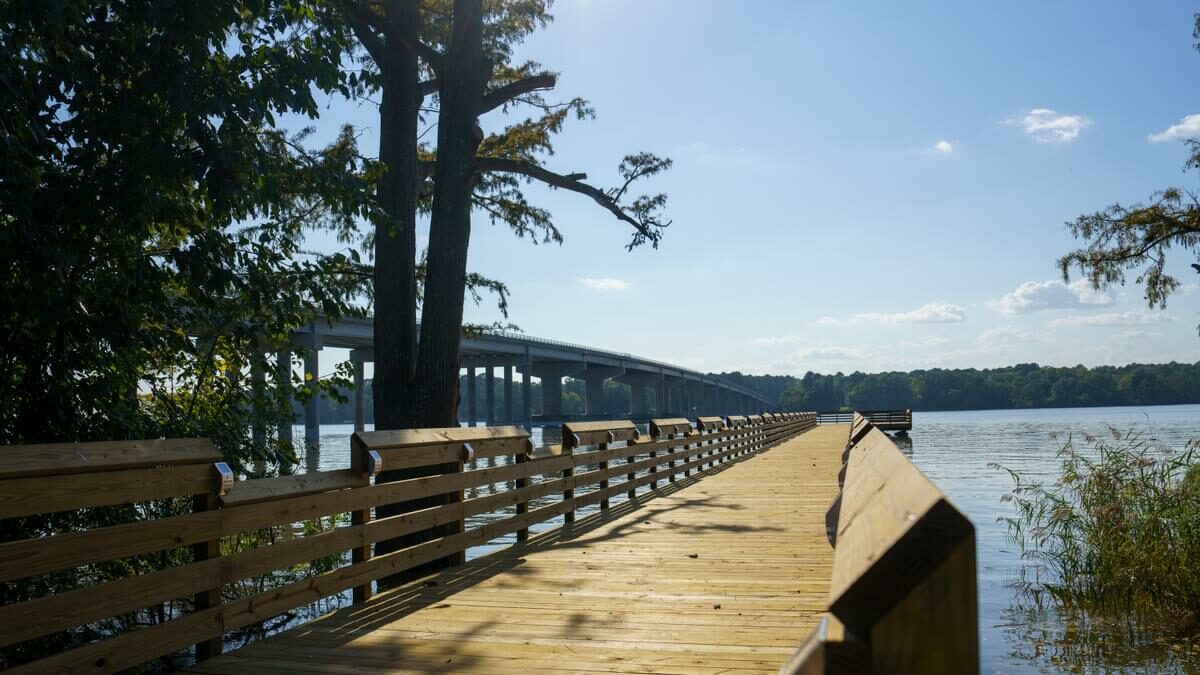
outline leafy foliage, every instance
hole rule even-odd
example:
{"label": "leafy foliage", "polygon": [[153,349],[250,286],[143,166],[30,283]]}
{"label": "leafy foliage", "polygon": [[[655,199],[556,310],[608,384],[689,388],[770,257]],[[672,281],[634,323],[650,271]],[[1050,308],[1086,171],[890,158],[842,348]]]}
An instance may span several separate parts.
{"label": "leafy foliage", "polygon": [[[355,223],[373,212],[366,195],[377,168],[358,156],[350,129],[323,150],[305,148],[306,132],[289,134],[275,124],[280,115],[316,116],[314,86],[335,87],[342,79],[340,55],[348,45],[307,35],[315,8],[306,2],[224,1],[164,5],[150,0],[76,1],[53,3],[5,2],[0,27],[0,130],[0,267],[5,289],[0,314],[0,443],[211,435],[236,464],[271,460],[286,468],[293,456],[290,447],[250,437],[250,427],[266,430],[290,412],[288,398],[314,396],[340,381],[293,382],[268,362],[265,352],[287,344],[290,331],[320,312],[330,316],[351,313],[368,272],[354,248],[328,256],[303,251],[303,233],[316,227],[331,230],[348,243],[356,241]],[[251,369],[264,375],[252,383]]]}
{"label": "leafy foliage", "polygon": [[1079,452],[1071,438],[1060,449],[1061,471],[1053,485],[1030,480],[1009,469],[1015,486],[1008,498],[1015,506],[1015,515],[1005,518],[1010,539],[1022,548],[1022,557],[1032,563],[1035,576],[1026,575],[1016,583],[1019,592],[1039,606],[1046,601],[1065,609],[1119,616],[1134,612],[1151,615],[1158,623],[1186,635],[1200,630],[1200,579],[1194,572],[1200,565],[1200,467],[1194,443],[1180,452],[1154,448],[1139,433],[1112,431],[1110,440],[1085,437],[1089,448]]}
{"label": "leafy foliage", "polygon": [[[1197,262],[1191,265],[1200,273],[1200,200],[1195,192],[1172,187],[1158,192],[1150,197],[1149,203],[1126,207],[1117,203],[1097,212],[1082,215],[1066,225],[1076,239],[1082,239],[1086,245],[1059,258],[1058,264],[1065,280],[1069,280],[1071,270],[1076,269],[1098,289],[1115,283],[1124,284],[1128,270],[1138,270],[1135,282],[1142,285],[1148,305],[1152,307],[1165,307],[1169,296],[1180,287],[1180,281],[1166,270],[1167,253],[1174,246],[1197,257]],[[1191,154],[1183,170],[1200,169],[1200,139],[1185,140]],[[1196,14],[1194,36],[1200,41],[1200,14]]]}

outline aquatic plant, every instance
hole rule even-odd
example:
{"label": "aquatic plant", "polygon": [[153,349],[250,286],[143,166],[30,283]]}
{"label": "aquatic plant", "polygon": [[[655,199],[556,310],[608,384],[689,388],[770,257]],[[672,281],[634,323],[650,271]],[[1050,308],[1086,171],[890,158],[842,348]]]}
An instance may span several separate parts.
{"label": "aquatic plant", "polygon": [[1052,484],[1030,480],[1016,471],[994,465],[1009,472],[1015,487],[1005,499],[1015,505],[1015,515],[1000,518],[1007,526],[1009,539],[1021,548],[1022,559],[1032,562],[1013,585],[1018,595],[1039,607],[1049,604],[1067,611],[1080,610],[1102,616],[1137,615],[1176,635],[1194,635],[1200,632],[1200,467],[1199,446],[1195,440],[1181,450],[1157,447],[1139,431],[1122,433],[1112,428],[1108,440],[1084,435],[1085,449],[1079,450],[1072,436],[1059,449],[1060,472]]}

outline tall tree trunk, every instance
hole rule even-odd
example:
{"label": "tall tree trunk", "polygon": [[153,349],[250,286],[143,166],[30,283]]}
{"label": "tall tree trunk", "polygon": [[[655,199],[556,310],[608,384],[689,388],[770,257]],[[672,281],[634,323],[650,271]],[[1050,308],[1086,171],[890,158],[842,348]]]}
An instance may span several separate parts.
{"label": "tall tree trunk", "polygon": [[420,393],[418,408],[421,419],[435,426],[453,426],[457,424],[459,353],[471,219],[472,194],[477,178],[475,158],[482,135],[477,123],[483,93],[490,74],[490,64],[485,62],[482,43],[482,0],[455,0],[452,39],[442,67],[437,159],[419,353],[416,379]]}
{"label": "tall tree trunk", "polygon": [[[422,319],[415,375],[401,398],[412,406],[401,420],[414,427],[456,427],[459,351],[463,310],[472,195],[476,180],[475,157],[481,138],[476,125],[481,98],[490,72],[485,69],[482,46],[482,0],[456,0],[454,7],[454,33],[439,73],[441,104],[439,115],[438,148],[425,292],[422,301]],[[452,523],[375,545],[377,555],[461,531],[461,523]],[[443,494],[376,509],[380,517],[457,502],[458,494]],[[457,553],[381,581],[382,586],[410,580],[463,561],[463,553]],[[382,479],[391,480],[458,471],[458,463],[383,473]],[[376,342],[381,337],[377,327]]]}
{"label": "tall tree trunk", "polygon": [[[374,421],[377,429],[395,429],[422,426],[414,416],[411,393],[417,355],[416,262],[417,129],[420,102],[417,53],[408,46],[390,40],[387,46],[387,62],[379,64],[384,80],[380,113],[380,136],[379,159],[387,167],[377,186],[377,199],[391,222],[377,224],[375,236],[374,380],[373,385]],[[387,19],[415,43],[419,36],[420,18],[416,0],[402,0],[389,3]]]}
{"label": "tall tree trunk", "polygon": [[[378,64],[384,80],[380,110],[380,139],[379,156],[386,169],[377,186],[377,197],[383,211],[389,216],[389,222],[377,224],[375,236],[374,376],[373,391],[375,429],[386,430],[431,426],[416,413],[414,379],[417,355],[416,212],[418,178],[417,143],[418,114],[421,101],[417,52],[411,48],[419,38],[421,21],[417,0],[391,0],[385,7],[387,21],[410,41],[407,45],[392,39],[387,40],[384,63]],[[382,555],[428,541],[444,534],[442,529],[414,533],[375,543],[375,555]],[[376,480],[380,483],[415,478],[457,469],[457,465],[385,470]],[[437,505],[445,500],[421,499],[378,506],[375,513],[380,519]],[[399,584],[431,571],[428,565],[380,580],[381,587]]]}

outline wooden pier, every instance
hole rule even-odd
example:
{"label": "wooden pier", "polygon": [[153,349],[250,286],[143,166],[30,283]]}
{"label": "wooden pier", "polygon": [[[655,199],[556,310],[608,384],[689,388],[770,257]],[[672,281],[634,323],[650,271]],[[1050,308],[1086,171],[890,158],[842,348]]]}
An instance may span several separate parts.
{"label": "wooden pier", "polygon": [[885,432],[906,432],[911,431],[913,424],[911,410],[861,410],[850,412],[820,412],[816,413],[818,424],[850,424],[854,421],[856,416],[864,417],[878,429]]}
{"label": "wooden pier", "polygon": [[[973,529],[865,417],[850,425],[816,425],[815,413],[741,417],[654,420],[649,438],[627,421],[564,424],[562,446],[533,448],[519,427],[357,433],[353,469],[312,475],[217,484],[204,470],[212,456],[203,443],[162,441],[132,446],[14,448],[0,458],[0,518],[34,513],[38,489],[52,493],[57,508],[201,493],[197,480],[203,475],[213,494],[194,497],[195,513],[0,544],[0,581],[180,546],[193,546],[193,562],[0,607],[0,647],[189,596],[193,607],[167,620],[23,665],[11,663],[11,672],[115,672],[195,645],[197,674],[472,672],[510,674],[574,672],[703,673],[731,672],[858,673],[969,673],[978,671]],[[354,605],[222,655],[222,636],[328,596],[353,590]],[[333,513],[349,513],[350,524],[239,551],[215,543],[237,533]],[[231,593],[230,583],[340,551],[352,553],[332,571],[249,595]],[[518,544],[378,593],[372,581],[435,560],[447,559],[512,532]],[[453,497],[408,513],[380,518],[373,506],[420,497]],[[430,467],[430,476],[383,483],[373,478],[379,469]],[[377,555],[373,542],[426,531],[425,541]],[[75,468],[56,489],[44,472],[55,462]],[[529,527],[559,517],[564,524],[537,535]],[[512,462],[486,467],[479,460],[505,456]],[[574,517],[588,503],[603,507],[593,515]],[[502,488],[471,493],[479,484]]]}

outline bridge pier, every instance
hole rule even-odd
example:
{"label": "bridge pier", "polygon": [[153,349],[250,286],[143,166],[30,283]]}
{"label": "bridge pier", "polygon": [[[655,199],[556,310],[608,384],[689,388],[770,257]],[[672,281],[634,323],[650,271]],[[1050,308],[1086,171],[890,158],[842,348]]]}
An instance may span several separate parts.
{"label": "bridge pier", "polygon": [[533,363],[530,349],[526,345],[522,375],[522,416],[524,427],[528,430],[532,430],[532,377]]}
{"label": "bridge pier", "polygon": [[320,444],[320,398],[317,387],[319,383],[320,374],[319,369],[319,360],[320,348],[315,346],[305,355],[304,368],[304,379],[306,383],[314,387],[314,392],[305,405],[305,425],[306,469],[309,473],[319,470]]}
{"label": "bridge pier", "polygon": [[503,395],[504,401],[504,421],[507,425],[515,423],[514,408],[513,366],[505,365],[503,373],[503,383],[504,391]]}
{"label": "bridge pier", "polygon": [[648,418],[650,414],[650,408],[647,401],[647,386],[652,386],[658,381],[660,374],[656,373],[634,372],[628,372],[613,379],[629,385],[631,400],[629,415],[636,418]]}
{"label": "bridge pier", "polygon": [[541,382],[541,417],[545,420],[561,420],[563,415],[562,410],[562,377],[572,376],[582,372],[585,367],[585,363],[555,362],[547,363],[536,363],[525,373],[539,378]]}
{"label": "bridge pier", "polygon": [[466,378],[465,383],[467,390],[467,411],[466,420],[468,427],[475,427],[478,419],[477,410],[477,400],[476,369],[473,365],[466,368]]}
{"label": "bridge pier", "polygon": [[495,409],[495,392],[494,367],[488,366],[485,370],[485,424],[488,426],[494,426],[496,420]]}
{"label": "bridge pier", "polygon": [[625,374],[625,368],[610,366],[602,366],[587,364],[584,370],[573,377],[584,380],[585,384],[585,410],[587,415],[592,416],[602,417],[610,412],[605,405],[604,384],[606,380]]}
{"label": "bridge pier", "polygon": [[364,374],[365,362],[373,360],[373,349],[358,348],[351,350],[350,357],[353,367],[355,389],[354,394],[354,425],[355,431],[365,431],[365,383]]}
{"label": "bridge pier", "polygon": [[[291,367],[291,352],[286,350],[282,350],[276,353],[276,364],[277,378],[280,383],[290,383],[292,374]],[[293,419],[291,418],[290,407],[293,402],[289,399],[288,403],[289,407],[289,417],[278,425],[277,433],[280,441],[292,444],[294,440],[293,433]]]}

